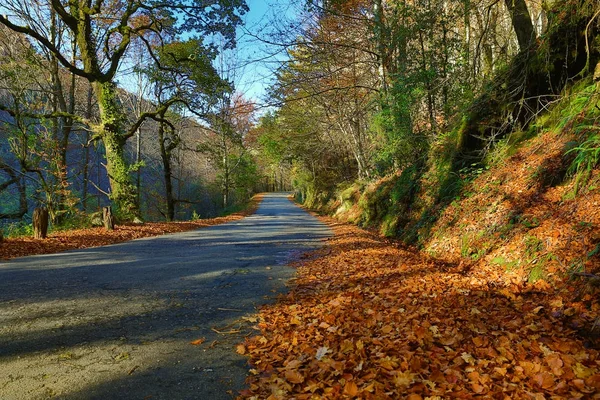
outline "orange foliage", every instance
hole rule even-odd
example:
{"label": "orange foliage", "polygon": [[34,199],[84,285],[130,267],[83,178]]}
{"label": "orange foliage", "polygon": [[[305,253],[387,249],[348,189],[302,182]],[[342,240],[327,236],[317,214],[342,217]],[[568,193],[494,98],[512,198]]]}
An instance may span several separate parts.
{"label": "orange foliage", "polygon": [[460,264],[442,263],[351,226],[330,222],[336,234],[325,247],[305,257],[298,267],[298,277],[292,291],[275,305],[264,307],[260,314],[261,334],[246,341],[243,354],[249,355],[252,375],[248,377],[248,387],[239,398],[256,399],[307,399],[326,398],[399,399],[492,398],[497,399],[600,398],[600,353],[578,335],[575,328],[586,316],[583,309],[571,301],[569,287],[550,288],[544,283],[529,285],[506,278],[496,267],[483,265],[471,270]]}

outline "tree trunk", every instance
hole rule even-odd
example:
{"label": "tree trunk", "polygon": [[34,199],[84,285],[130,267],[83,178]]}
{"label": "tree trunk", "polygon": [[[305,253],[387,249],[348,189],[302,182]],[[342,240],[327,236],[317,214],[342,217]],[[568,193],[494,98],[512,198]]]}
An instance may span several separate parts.
{"label": "tree trunk", "polygon": [[223,208],[226,209],[229,204],[230,176],[230,168],[228,154],[228,147],[224,131],[224,127],[222,127],[221,138],[222,159],[223,171],[222,188],[223,204]]}
{"label": "tree trunk", "polygon": [[505,0],[505,3],[510,15],[513,27],[516,34],[520,50],[523,51],[527,49],[533,42],[536,38],[535,32],[528,8],[524,0]]}
{"label": "tree trunk", "polygon": [[158,128],[159,144],[162,159],[163,163],[163,173],[165,184],[165,193],[167,206],[167,210],[166,217],[167,221],[172,221],[174,218],[174,204],[172,180],[171,162],[171,156],[170,151],[165,145],[164,128],[164,124],[160,123]]}
{"label": "tree trunk", "polygon": [[48,213],[48,209],[44,207],[39,207],[34,209],[33,215],[33,219],[32,223],[34,232],[34,239],[45,239],[47,236],[49,215]]}
{"label": "tree trunk", "polygon": [[114,230],[114,217],[112,213],[112,210],[110,206],[106,206],[108,207],[103,207],[103,219],[104,227],[108,230]]}
{"label": "tree trunk", "polygon": [[[88,130],[86,130],[84,136],[85,145],[84,148],[84,159],[82,175],[83,175],[82,180],[82,207],[84,212],[87,212],[89,185],[90,176],[89,171],[90,153],[89,144],[90,134]],[[87,95],[87,100],[85,116],[88,120],[91,120],[92,114],[92,109],[93,89],[90,84]]]}
{"label": "tree trunk", "polygon": [[110,199],[117,208],[117,215],[124,220],[132,220],[140,217],[138,208],[136,204],[136,191],[129,174],[129,167],[126,161],[124,152],[125,138],[121,134],[125,117],[121,107],[118,103],[117,97],[116,86],[113,82],[97,82],[93,85],[98,99],[101,124],[100,136],[104,144],[106,156],[106,167],[111,189]]}
{"label": "tree trunk", "polygon": [[379,71],[381,82],[382,92],[385,97],[388,93],[387,72],[390,68],[388,60],[389,60],[388,51],[389,45],[389,41],[387,37],[387,27],[385,26],[383,5],[382,0],[375,0],[373,6],[375,39],[377,44],[378,52]]}
{"label": "tree trunk", "polygon": [[141,191],[141,169],[140,165],[141,159],[141,128],[138,128],[136,135],[136,163],[137,167],[136,174],[136,195],[137,193],[136,200],[137,208],[141,208],[141,199],[140,195]]}

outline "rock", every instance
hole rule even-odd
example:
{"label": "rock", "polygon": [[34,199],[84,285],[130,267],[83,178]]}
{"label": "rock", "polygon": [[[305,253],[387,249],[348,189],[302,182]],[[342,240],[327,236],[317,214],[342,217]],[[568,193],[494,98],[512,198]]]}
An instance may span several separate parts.
{"label": "rock", "polygon": [[99,212],[95,212],[91,214],[90,213],[89,220],[91,225],[95,227],[99,227],[103,226],[102,212],[100,210]]}

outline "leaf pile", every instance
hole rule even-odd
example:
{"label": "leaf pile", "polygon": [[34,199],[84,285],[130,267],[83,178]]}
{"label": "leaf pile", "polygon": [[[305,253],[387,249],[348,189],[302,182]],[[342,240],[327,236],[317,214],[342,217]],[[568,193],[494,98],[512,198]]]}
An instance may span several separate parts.
{"label": "leaf pile", "polygon": [[[569,287],[551,288],[543,280],[532,285],[508,276],[493,265],[470,270],[459,264],[444,264],[348,225],[334,225],[335,235],[325,247],[300,264],[294,289],[276,304],[264,308],[260,314],[260,335],[248,339],[238,352],[249,355],[251,368],[247,389],[241,392],[241,399],[315,399],[319,398],[408,399],[482,398],[519,399],[600,398],[600,353],[576,334],[575,327],[596,316],[588,315],[589,304],[573,303]],[[590,295],[581,301],[594,302]]]}
{"label": "leaf pile", "polygon": [[263,197],[257,194],[251,201],[248,207],[243,211],[222,217],[182,222],[154,222],[141,224],[117,225],[112,232],[100,227],[85,229],[77,229],[65,231],[59,231],[49,234],[47,239],[40,240],[29,237],[24,237],[5,239],[0,243],[0,260],[32,255],[49,254],[70,250],[101,246],[119,243],[135,239],[193,230],[201,228],[225,223],[241,219],[254,213]]}

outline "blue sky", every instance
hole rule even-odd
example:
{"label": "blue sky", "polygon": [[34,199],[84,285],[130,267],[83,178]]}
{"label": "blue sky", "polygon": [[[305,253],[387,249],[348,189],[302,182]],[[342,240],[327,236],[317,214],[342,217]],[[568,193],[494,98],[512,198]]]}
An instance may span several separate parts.
{"label": "blue sky", "polygon": [[268,44],[259,39],[274,40],[269,36],[279,28],[284,28],[288,22],[295,20],[304,2],[291,0],[246,0],[250,10],[244,17],[244,25],[238,29],[238,43],[237,48],[231,55],[239,66],[236,70],[234,80],[237,90],[244,94],[246,98],[262,103],[268,87],[273,81],[273,72],[287,56],[284,47]]}

